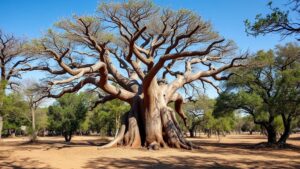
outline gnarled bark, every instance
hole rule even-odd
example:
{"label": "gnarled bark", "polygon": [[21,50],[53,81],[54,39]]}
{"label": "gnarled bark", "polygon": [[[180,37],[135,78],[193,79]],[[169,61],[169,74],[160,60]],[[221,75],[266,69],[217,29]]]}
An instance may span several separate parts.
{"label": "gnarled bark", "polygon": [[119,134],[117,136],[113,141],[108,144],[101,147],[102,148],[106,148],[121,145],[129,147],[137,148],[143,146],[153,149],[157,150],[161,147],[172,147],[189,149],[196,148],[200,148],[197,146],[195,146],[185,139],[183,134],[179,126],[175,115],[175,111],[167,105],[168,101],[165,96],[167,91],[164,85],[160,86],[152,82],[151,88],[147,89],[150,91],[145,90],[144,93],[134,98],[131,104],[131,110],[125,114],[122,118],[122,123]]}

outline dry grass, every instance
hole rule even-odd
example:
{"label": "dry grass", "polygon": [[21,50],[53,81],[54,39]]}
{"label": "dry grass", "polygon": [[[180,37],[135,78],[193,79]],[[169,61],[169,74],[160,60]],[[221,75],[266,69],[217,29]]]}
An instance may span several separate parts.
{"label": "dry grass", "polygon": [[104,144],[107,140],[96,137],[74,137],[72,144],[65,144],[62,137],[49,137],[39,138],[39,143],[31,144],[26,143],[27,139],[25,138],[3,139],[0,143],[0,168],[61,168],[65,169],[72,168],[128,168],[155,169],[162,168],[166,169],[189,168],[262,168],[300,168],[300,138],[300,134],[292,136],[288,143],[294,145],[292,149],[276,150],[268,148],[258,149],[254,148],[255,144],[265,141],[265,137],[258,135],[230,135],[222,138],[220,142],[215,138],[208,139],[203,136],[202,138],[190,139],[194,143],[201,145],[204,149],[191,151],[172,149],[162,149],[158,151],[149,151],[145,149],[114,148],[101,150],[97,149],[97,145]]}

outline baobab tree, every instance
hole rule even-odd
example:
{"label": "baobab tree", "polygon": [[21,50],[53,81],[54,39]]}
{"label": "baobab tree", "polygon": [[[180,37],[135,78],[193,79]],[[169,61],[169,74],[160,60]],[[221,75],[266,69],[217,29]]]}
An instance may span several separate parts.
{"label": "baobab tree", "polygon": [[[230,68],[239,66],[246,55],[238,55],[233,52],[236,48],[231,41],[224,40],[218,33],[213,31],[210,23],[202,20],[200,16],[188,10],[181,10],[175,11],[168,9],[160,9],[148,1],[129,1],[120,3],[103,3],[98,7],[98,16],[75,16],[70,19],[63,20],[55,24],[57,31],[49,30],[43,38],[34,40],[31,45],[31,53],[47,60],[47,64],[40,68],[55,76],[48,83],[48,96],[56,98],[66,93],[75,92],[89,84],[101,89],[107,94],[101,96],[95,104],[99,104],[114,99],[119,99],[129,104],[131,108],[122,118],[122,123],[117,138],[103,147],[110,147],[120,144],[130,147],[137,147],[144,146],[154,149],[167,146],[190,149],[194,146],[186,140],[182,134],[175,116],[177,112],[185,122],[187,118],[182,110],[184,98],[181,88],[190,86],[195,86],[197,81],[217,87],[212,80],[225,80],[231,75],[222,73]],[[167,104],[171,102],[175,102],[175,111]],[[31,69],[39,69],[37,66]]]}

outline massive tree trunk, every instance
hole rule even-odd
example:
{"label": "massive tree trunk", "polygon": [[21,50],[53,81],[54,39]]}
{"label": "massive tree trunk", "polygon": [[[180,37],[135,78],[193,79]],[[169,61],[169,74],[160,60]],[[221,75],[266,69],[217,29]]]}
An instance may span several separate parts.
{"label": "massive tree trunk", "polygon": [[175,112],[172,108],[168,106],[168,101],[166,98],[167,90],[162,86],[157,85],[156,80],[154,84],[153,82],[143,93],[136,96],[133,100],[131,104],[131,110],[125,114],[122,118],[122,124],[120,128],[118,136],[114,140],[108,144],[103,146],[103,148],[115,146],[120,145],[136,148],[143,146],[147,147],[150,149],[157,149],[168,146],[170,147],[183,148],[188,149],[197,148],[199,147],[193,145],[185,139],[176,119]]}

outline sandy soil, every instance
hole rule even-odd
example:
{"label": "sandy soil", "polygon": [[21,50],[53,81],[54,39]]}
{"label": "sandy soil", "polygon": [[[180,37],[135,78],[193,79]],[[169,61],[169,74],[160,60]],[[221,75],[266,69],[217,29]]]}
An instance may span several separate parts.
{"label": "sandy soil", "polygon": [[192,151],[172,149],[162,149],[158,151],[150,151],[146,149],[113,148],[109,149],[98,149],[98,145],[105,143],[107,140],[92,136],[87,137],[75,136],[71,144],[65,144],[62,137],[47,137],[39,138],[39,142],[35,144],[28,144],[26,138],[10,138],[0,141],[0,169],[15,168],[60,168],[64,169],[83,168],[128,168],[157,169],[162,168],[166,169],[210,168],[269,168],[300,168],[300,134],[292,136],[288,143],[295,145],[293,148],[281,150],[267,149],[265,148],[261,149],[253,148],[255,144],[265,141],[265,137],[258,135],[229,135],[221,139],[219,143],[217,138],[212,138],[208,139],[204,136],[200,138],[190,140],[195,143],[202,146],[203,150],[192,150]]}

